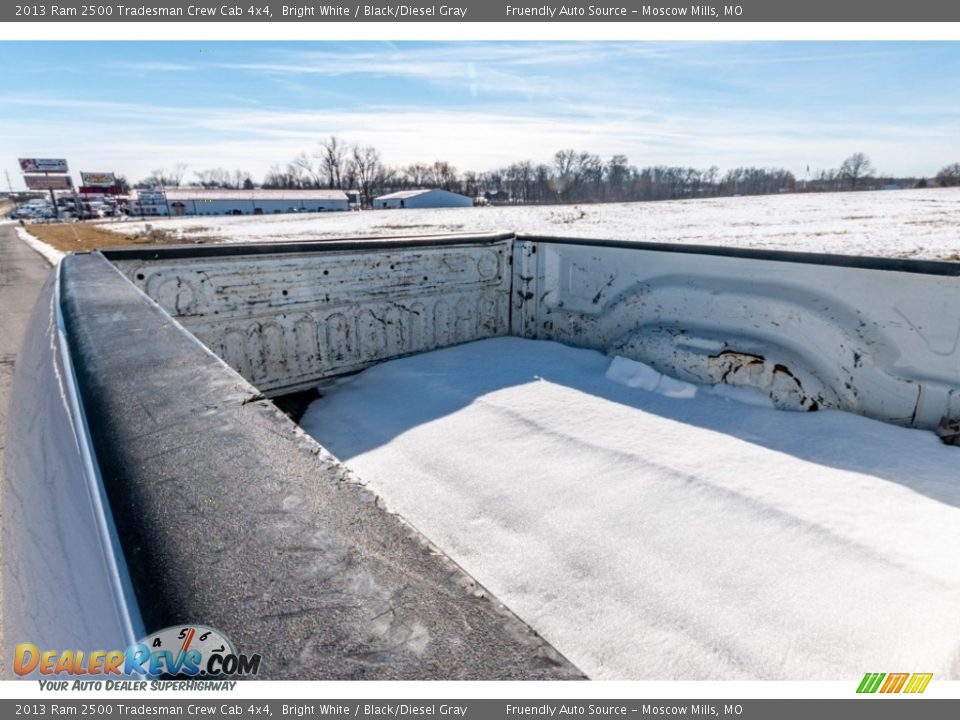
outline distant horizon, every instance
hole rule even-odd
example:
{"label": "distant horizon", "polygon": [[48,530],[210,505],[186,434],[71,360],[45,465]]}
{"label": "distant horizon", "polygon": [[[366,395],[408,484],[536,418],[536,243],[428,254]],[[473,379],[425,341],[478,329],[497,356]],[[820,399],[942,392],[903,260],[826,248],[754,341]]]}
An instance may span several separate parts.
{"label": "distant horizon", "polygon": [[328,136],[378,148],[384,164],[394,167],[445,160],[461,171],[486,172],[519,161],[550,164],[555,151],[570,148],[608,157],[623,153],[634,166],[668,165],[727,170],[743,166],[785,168],[801,181],[838,166],[854,151],[868,154],[879,176],[931,178],[945,165],[960,161],[960,42],[14,42],[0,42],[0,60],[8,70],[2,101],[0,165],[15,190],[24,188],[17,157],[66,157],[75,181],[81,172],[112,171],[136,183],[155,170],[187,164],[184,184],[194,181],[196,172],[213,168],[248,171],[258,186],[272,165],[284,166],[302,152],[313,153]]}
{"label": "distant horizon", "polygon": [[[169,183],[158,184],[149,186],[165,190],[184,189],[192,189],[216,191],[284,190],[290,192],[309,192],[313,190],[340,190],[346,192],[357,190],[357,187],[344,185],[331,187],[325,184],[283,188],[268,184],[264,187],[264,178],[250,177],[254,187],[238,187],[204,183],[192,176],[188,167],[187,174],[179,184]],[[816,178],[796,178],[797,188],[786,192],[834,193],[880,191],[887,188],[871,187],[862,187],[852,188],[843,186],[842,176],[838,175],[833,181],[837,187],[819,187]],[[929,181],[929,185],[913,187],[899,187],[900,190],[913,189],[931,189],[957,187],[953,184],[939,186],[936,182],[936,172],[925,175],[905,175],[901,176],[874,172],[862,178],[862,182],[882,180],[897,181],[912,180],[919,181]],[[31,193],[47,195],[49,190],[26,189],[21,181],[18,187],[15,181],[12,191],[7,188],[5,176],[0,187],[0,195]],[[117,171],[116,178],[126,180],[131,191],[136,189],[147,190],[143,182],[149,178],[133,179]],[[434,183],[427,182],[416,185],[408,185],[401,183],[404,191],[417,190],[446,189]],[[57,194],[65,193],[70,194],[81,186],[79,178],[81,171],[76,171],[71,167],[67,175],[71,176],[75,190],[56,189]],[[643,202],[647,200],[578,200],[569,202],[573,204],[588,202]],[[692,197],[675,197],[673,198],[656,198],[656,200],[700,199]],[[746,193],[751,195],[772,193]],[[9,173],[10,179],[14,179],[13,173]],[[52,176],[64,173],[49,173]],[[551,161],[547,160],[544,164],[550,165]],[[723,196],[703,196],[703,198]],[[82,172],[100,172],[84,170]]]}

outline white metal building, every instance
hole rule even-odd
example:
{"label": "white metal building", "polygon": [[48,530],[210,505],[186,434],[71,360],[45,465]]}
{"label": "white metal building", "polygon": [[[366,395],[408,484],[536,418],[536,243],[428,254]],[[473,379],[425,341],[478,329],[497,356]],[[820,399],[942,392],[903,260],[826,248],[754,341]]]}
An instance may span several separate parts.
{"label": "white metal building", "polygon": [[396,192],[377,197],[373,202],[373,208],[378,209],[405,208],[435,208],[458,207],[469,207],[473,205],[473,200],[469,197],[441,189],[420,189]]}
{"label": "white metal building", "polygon": [[[270,190],[259,189],[247,190],[191,188],[167,188],[164,193],[167,204],[163,207],[134,199],[134,208],[141,207],[145,210],[149,207],[151,211],[142,213],[177,216],[186,215],[257,215],[304,212],[345,211],[349,208],[347,194],[340,190],[313,189],[305,190],[290,189]],[[152,198],[159,194],[154,191],[141,191],[141,195]]]}

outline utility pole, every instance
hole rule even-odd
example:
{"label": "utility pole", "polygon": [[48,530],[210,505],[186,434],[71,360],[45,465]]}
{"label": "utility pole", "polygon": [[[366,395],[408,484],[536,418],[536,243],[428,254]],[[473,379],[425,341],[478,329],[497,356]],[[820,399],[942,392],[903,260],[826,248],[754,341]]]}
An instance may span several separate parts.
{"label": "utility pole", "polygon": [[[52,187],[49,187],[49,192],[53,208],[54,218],[59,220],[59,210],[55,193]],[[45,172],[44,175],[45,178],[49,178],[49,172]]]}

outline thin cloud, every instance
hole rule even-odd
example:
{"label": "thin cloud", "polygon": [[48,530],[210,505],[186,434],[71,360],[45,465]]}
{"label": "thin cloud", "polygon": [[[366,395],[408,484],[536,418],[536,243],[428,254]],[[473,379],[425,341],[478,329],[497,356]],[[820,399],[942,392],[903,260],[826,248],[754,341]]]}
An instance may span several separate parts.
{"label": "thin cloud", "polygon": [[[716,165],[723,169],[743,165],[784,166],[802,175],[806,168],[836,167],[849,152],[864,150],[884,172],[930,175],[946,162],[960,159],[960,99],[953,45],[881,43],[450,43],[216,44],[214,53],[183,63],[196,44],[158,44],[139,56],[129,47],[111,55],[106,44],[102,53],[104,65],[157,76],[155,85],[128,83],[123,92],[48,79],[49,85],[26,80],[0,96],[4,149],[12,154],[66,154],[76,168],[80,162],[140,177],[157,167],[185,161],[193,170],[208,166],[243,167],[258,176],[273,164],[284,164],[302,151],[313,152],[319,139],[335,134],[350,142],[377,146],[388,165],[443,158],[462,169],[487,170],[525,158],[547,163],[558,148],[573,147],[607,156],[623,152],[636,164]],[[875,66],[897,68],[871,84]]]}
{"label": "thin cloud", "polygon": [[[278,110],[225,107],[185,108],[173,106],[71,101],[72,111],[55,120],[13,122],[7,129],[8,141],[22,147],[42,147],[43,138],[63,138],[75,133],[85,138],[83,150],[66,151],[74,164],[109,159],[121,165],[114,169],[139,178],[151,169],[182,160],[195,170],[210,166],[235,167],[239,165],[260,176],[273,164],[283,165],[302,151],[314,152],[320,139],[334,133],[349,143],[372,144],[381,149],[384,161],[396,166],[442,158],[462,169],[486,170],[522,159],[549,162],[554,151],[565,146],[586,149],[606,157],[624,152],[637,164],[718,165],[723,169],[746,164],[786,166],[799,173],[808,165],[831,168],[854,149],[892,156],[910,127],[894,122],[879,124],[832,121],[813,122],[789,121],[782,117],[666,115],[626,109],[601,115],[553,117],[504,112],[421,109],[383,105],[359,110]],[[945,122],[911,138],[916,157],[928,157],[933,164],[939,161],[938,148],[955,137],[956,127]],[[87,104],[94,119],[106,114],[131,121],[115,125],[108,138],[97,139],[98,119],[86,124],[76,119]],[[19,103],[32,102],[46,106],[52,99],[19,99]]]}
{"label": "thin cloud", "polygon": [[196,71],[198,66],[169,62],[153,62],[146,61],[142,62],[130,62],[124,63],[121,69],[137,72],[181,72]]}

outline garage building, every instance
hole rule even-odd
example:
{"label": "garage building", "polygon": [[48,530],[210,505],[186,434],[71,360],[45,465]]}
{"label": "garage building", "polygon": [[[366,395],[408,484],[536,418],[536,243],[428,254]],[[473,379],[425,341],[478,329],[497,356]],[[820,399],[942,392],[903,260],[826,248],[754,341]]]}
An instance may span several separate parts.
{"label": "garage building", "polygon": [[[340,190],[313,189],[307,190],[284,189],[278,190],[253,189],[248,190],[190,188],[169,188],[164,191],[166,208],[155,207],[153,212],[147,212],[148,203],[135,203],[134,207],[142,206],[145,214],[153,214],[177,216],[190,215],[257,215],[304,212],[345,211],[349,208],[347,194]],[[151,197],[160,194],[155,192],[142,192]]]}
{"label": "garage building", "polygon": [[301,212],[344,211],[348,209],[347,195],[343,191],[318,189],[302,190],[266,190],[262,189],[246,190],[179,188],[166,190],[167,201],[171,215],[247,215]]}
{"label": "garage building", "polygon": [[380,196],[374,199],[373,204],[374,209],[415,208],[429,208],[468,207],[473,206],[473,200],[466,196],[441,189],[419,189],[413,190],[396,192]]}

